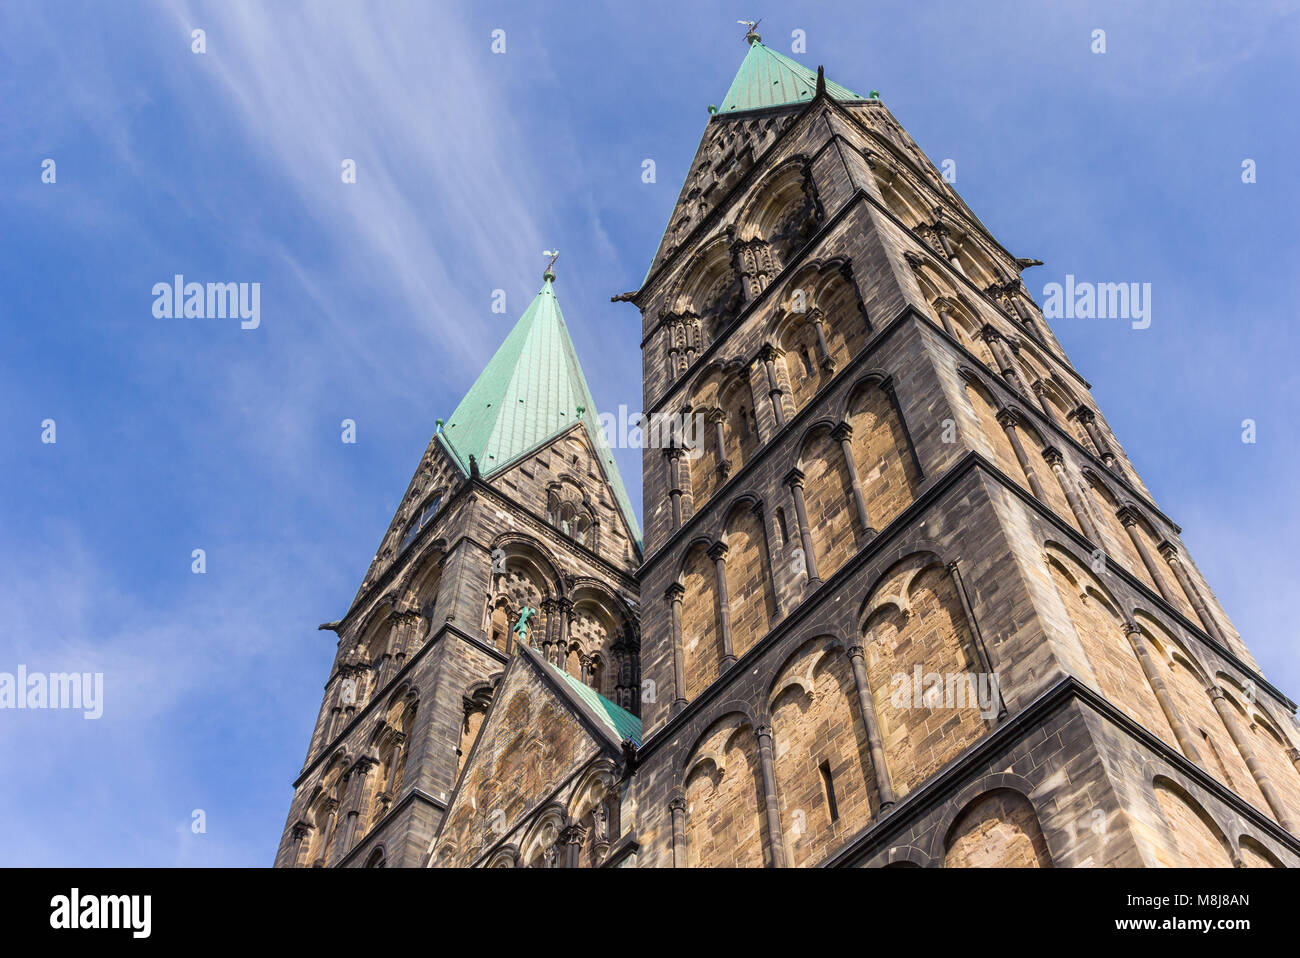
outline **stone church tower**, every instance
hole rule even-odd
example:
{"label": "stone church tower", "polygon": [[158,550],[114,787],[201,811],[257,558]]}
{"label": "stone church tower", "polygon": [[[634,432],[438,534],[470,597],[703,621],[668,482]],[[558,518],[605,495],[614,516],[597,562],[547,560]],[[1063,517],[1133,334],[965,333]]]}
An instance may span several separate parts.
{"label": "stone church tower", "polygon": [[1181,542],[1179,527],[1157,506],[1019,277],[1032,264],[1001,247],[876,97],[863,97],[765,46],[752,30],[738,75],[710,120],[642,288],[619,297],[641,309],[645,413],[675,427],[643,456],[645,553],[554,298],[553,276],[433,443],[348,615],[337,624],[339,651],[276,864],[584,866],[1292,866],[1300,863],[1300,737],[1291,700],[1268,683]]}
{"label": "stone church tower", "polygon": [[[639,743],[639,634],[635,572],[642,558],[639,526],[612,458],[556,297],[554,273],[547,269],[542,288],[445,425],[433,436],[351,607],[341,621],[322,626],[339,634],[338,649],[276,860],[276,866],[419,866],[428,860],[431,840],[442,824],[459,777],[487,776],[528,793],[549,789],[557,749],[586,773],[579,799],[593,835],[606,814],[605,794],[623,760],[624,742]],[[465,771],[482,723],[512,662],[507,681],[516,735]],[[538,856],[553,849],[554,838],[535,844]]]}

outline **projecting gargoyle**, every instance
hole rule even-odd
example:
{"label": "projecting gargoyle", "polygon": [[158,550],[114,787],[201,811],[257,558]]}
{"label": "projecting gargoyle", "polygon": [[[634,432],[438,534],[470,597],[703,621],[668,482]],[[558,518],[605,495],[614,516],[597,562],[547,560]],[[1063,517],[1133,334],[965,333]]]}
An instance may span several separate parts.
{"label": "projecting gargoyle", "polygon": [[1031,267],[1044,265],[1041,260],[1029,258],[1016,258],[1014,261],[1019,271],[1022,271]]}

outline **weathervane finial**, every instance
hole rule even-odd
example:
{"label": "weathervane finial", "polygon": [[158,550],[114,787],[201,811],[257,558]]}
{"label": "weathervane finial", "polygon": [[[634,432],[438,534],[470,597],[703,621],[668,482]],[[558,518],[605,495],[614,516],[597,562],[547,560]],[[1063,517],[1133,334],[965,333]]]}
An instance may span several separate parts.
{"label": "weathervane finial", "polygon": [[747,26],[747,32],[744,38],[747,43],[751,45],[756,42],[761,42],[761,36],[756,32],[756,28],[761,21],[761,17],[760,20],[738,20],[738,24]]}
{"label": "weathervane finial", "polygon": [[544,279],[549,279],[553,281],[555,279],[554,266],[556,260],[559,254],[559,250],[543,250],[542,255],[550,256],[550,260],[544,274]]}

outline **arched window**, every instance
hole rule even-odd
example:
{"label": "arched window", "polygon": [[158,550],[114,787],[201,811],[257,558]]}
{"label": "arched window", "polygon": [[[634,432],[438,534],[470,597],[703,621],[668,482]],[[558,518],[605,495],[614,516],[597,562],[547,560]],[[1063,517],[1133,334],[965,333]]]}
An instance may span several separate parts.
{"label": "arched window", "polygon": [[439,510],[442,496],[438,494],[429,499],[408,526],[401,543],[400,549],[404,550],[434,518]]}

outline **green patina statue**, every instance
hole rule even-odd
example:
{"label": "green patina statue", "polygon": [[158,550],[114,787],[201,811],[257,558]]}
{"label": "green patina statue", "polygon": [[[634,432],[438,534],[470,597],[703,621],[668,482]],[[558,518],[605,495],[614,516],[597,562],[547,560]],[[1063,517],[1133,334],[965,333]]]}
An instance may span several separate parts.
{"label": "green patina statue", "polygon": [[536,614],[536,610],[526,605],[520,609],[519,620],[512,631],[520,635],[521,641],[527,639],[529,630],[528,625],[530,619]]}

